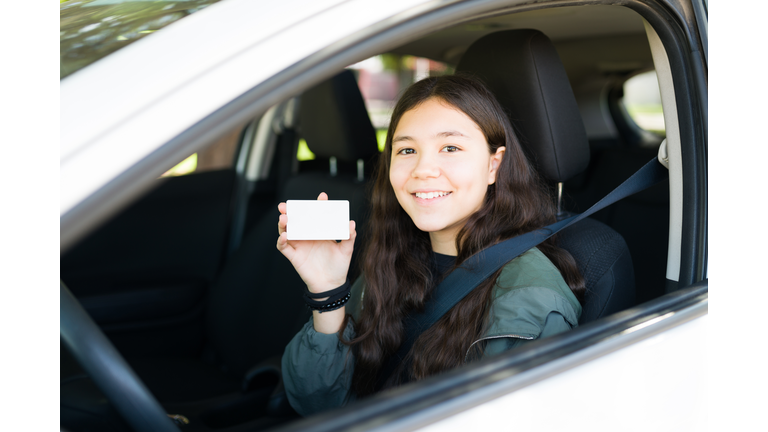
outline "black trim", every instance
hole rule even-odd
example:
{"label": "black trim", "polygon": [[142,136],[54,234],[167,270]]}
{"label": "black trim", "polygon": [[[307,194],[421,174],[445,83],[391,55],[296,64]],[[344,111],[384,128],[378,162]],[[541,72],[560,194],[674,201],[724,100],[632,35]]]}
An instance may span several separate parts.
{"label": "black trim", "polygon": [[439,376],[410,384],[381,393],[343,408],[300,420],[275,430],[275,432],[288,432],[301,431],[312,432],[366,430],[397,421],[403,421],[405,417],[418,414],[422,411],[515,376],[589,347],[622,336],[623,332],[654,320],[648,327],[656,327],[654,333],[682,324],[674,315],[708,303],[708,280],[666,295],[634,308],[621,312],[544,340],[534,341],[516,350],[488,359],[467,365]]}
{"label": "black trim", "polygon": [[[696,18],[698,38],[704,57],[705,62],[708,62],[708,12],[706,6],[702,0],[691,0],[694,10],[694,14]],[[705,27],[705,31],[701,29]]]}
{"label": "black trim", "polygon": [[701,58],[701,52],[693,52],[692,57],[695,86],[699,100],[697,112],[700,116],[697,126],[699,127],[700,138],[703,144],[696,160],[699,176],[696,190],[699,207],[697,229],[700,247],[695,263],[695,280],[703,280],[707,278],[708,252],[708,152],[708,72],[705,60]]}

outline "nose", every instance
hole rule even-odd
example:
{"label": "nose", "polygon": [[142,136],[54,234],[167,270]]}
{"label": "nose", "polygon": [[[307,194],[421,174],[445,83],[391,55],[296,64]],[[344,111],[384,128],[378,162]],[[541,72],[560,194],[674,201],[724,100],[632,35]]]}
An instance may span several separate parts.
{"label": "nose", "polygon": [[420,179],[427,178],[434,178],[440,176],[440,168],[435,156],[422,153],[418,155],[418,158],[411,174],[412,177]]}

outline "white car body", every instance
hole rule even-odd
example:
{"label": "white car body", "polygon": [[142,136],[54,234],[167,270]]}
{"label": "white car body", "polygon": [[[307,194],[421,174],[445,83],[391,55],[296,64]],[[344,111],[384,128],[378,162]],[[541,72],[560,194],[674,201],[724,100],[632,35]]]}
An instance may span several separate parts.
{"label": "white car body", "polygon": [[[456,12],[446,13],[424,25],[417,19],[447,8],[466,8],[472,16],[500,9],[509,10],[527,2],[519,0],[474,2],[435,0],[286,0],[281,2],[226,0],[204,9],[61,80],[61,249],[65,250],[148,188],[150,183],[176,162],[207,145],[218,132],[205,135],[205,129],[196,129],[196,139],[178,137],[208,120],[248,92],[259,95],[246,101],[248,113],[260,113],[326,77],[333,71],[423,35],[456,19]],[[382,424],[368,423],[364,426],[376,430],[568,430],[701,430],[706,422],[705,343],[709,328],[706,294],[679,309],[644,318],[617,333],[548,362],[528,368]],[[667,142],[671,173],[670,245],[667,278],[676,281],[681,256],[682,176],[679,170],[680,138],[673,129],[677,119],[669,117]],[[662,85],[665,115],[674,116],[675,95]],[[401,22],[410,30],[398,37],[384,32]],[[219,120],[223,129],[241,123],[242,117]],[[251,176],[259,176],[258,169],[251,167]]]}

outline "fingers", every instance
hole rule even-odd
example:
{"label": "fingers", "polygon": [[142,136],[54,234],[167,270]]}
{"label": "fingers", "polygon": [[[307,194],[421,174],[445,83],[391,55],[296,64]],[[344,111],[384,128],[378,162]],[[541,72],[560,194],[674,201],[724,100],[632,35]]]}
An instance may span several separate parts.
{"label": "fingers", "polygon": [[294,257],[295,250],[288,242],[287,233],[283,232],[278,238],[277,243],[277,248],[284,256],[290,260]]}
{"label": "fingers", "polygon": [[280,202],[278,205],[278,210],[280,214],[278,222],[278,231],[279,235],[286,231],[287,221],[287,204],[284,202]]}
{"label": "fingers", "polygon": [[279,235],[280,235],[287,230],[287,215],[282,213],[279,217],[278,226],[278,231]]}
{"label": "fingers", "polygon": [[[287,229],[287,205],[284,201],[278,204],[278,210],[280,213],[278,224],[278,232],[281,236]],[[317,200],[328,200],[328,196],[326,192],[321,192],[318,196]]]}
{"label": "fingers", "polygon": [[281,214],[280,214],[278,222],[278,231],[279,235],[286,231],[287,223],[287,205],[284,201],[278,204],[278,209]]}
{"label": "fingers", "polygon": [[[280,213],[285,214],[287,210],[287,206],[285,202],[281,202],[278,206],[278,211],[279,209]],[[327,193],[323,192],[321,192],[318,196],[317,200],[327,200],[329,199]]]}

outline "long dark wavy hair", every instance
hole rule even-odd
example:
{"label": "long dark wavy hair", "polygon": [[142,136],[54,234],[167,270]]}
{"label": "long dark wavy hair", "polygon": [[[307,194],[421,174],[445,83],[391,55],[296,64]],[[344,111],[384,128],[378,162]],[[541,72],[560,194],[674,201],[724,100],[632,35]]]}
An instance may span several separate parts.
{"label": "long dark wavy hair", "polygon": [[[523,152],[509,120],[493,95],[481,82],[468,76],[453,75],[427,78],[410,86],[396,104],[389,127],[385,147],[379,158],[371,193],[371,216],[367,243],[361,261],[365,282],[362,310],[355,325],[356,337],[342,342],[350,344],[355,363],[351,389],[359,398],[375,392],[380,373],[388,358],[396,353],[404,339],[404,318],[413,311],[422,310],[434,284],[431,280],[430,266],[432,249],[428,233],[419,230],[398,202],[389,180],[393,135],[403,114],[430,99],[436,99],[463,112],[477,124],[487,140],[491,156],[502,146],[506,147],[494,184],[489,185],[482,207],[471,216],[457,235],[457,266],[473,254],[501,241],[555,222],[554,201]],[[407,379],[416,380],[462,365],[473,342],[481,337],[499,270],[457,304],[434,325],[419,336],[400,368],[389,379],[384,387],[398,384],[405,372]],[[560,271],[566,282],[581,301],[584,289],[584,282],[571,255],[556,245],[553,238],[537,246]],[[347,314],[342,329],[351,317]]]}

